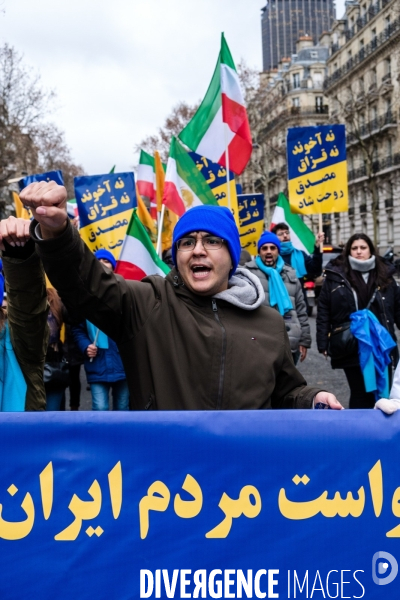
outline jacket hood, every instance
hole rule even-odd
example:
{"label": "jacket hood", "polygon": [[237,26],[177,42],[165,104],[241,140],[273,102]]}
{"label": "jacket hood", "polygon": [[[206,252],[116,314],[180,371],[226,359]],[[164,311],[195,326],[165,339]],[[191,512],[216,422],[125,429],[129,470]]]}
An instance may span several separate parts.
{"label": "jacket hood", "polygon": [[262,285],[258,277],[254,275],[247,269],[242,267],[238,267],[234,275],[229,280],[229,285],[228,289],[213,296],[214,298],[223,300],[245,310],[254,310],[263,304],[265,294]]}
{"label": "jacket hood", "polygon": [[[242,267],[238,267],[234,275],[229,278],[228,285],[228,289],[213,296],[214,298],[225,301],[245,310],[254,310],[263,304],[265,296],[264,291],[259,279],[248,270]],[[199,306],[206,306],[210,304],[210,296],[204,296],[196,294],[189,290],[185,285],[176,268],[173,268],[170,273],[166,276],[166,280],[171,283],[175,289],[175,293],[180,296]]]}

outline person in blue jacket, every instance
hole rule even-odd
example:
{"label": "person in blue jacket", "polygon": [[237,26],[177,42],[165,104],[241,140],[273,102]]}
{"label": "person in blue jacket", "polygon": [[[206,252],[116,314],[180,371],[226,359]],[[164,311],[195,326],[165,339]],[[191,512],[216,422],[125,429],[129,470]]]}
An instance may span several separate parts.
{"label": "person in blue jacket", "polygon": [[[84,357],[84,364],[87,380],[91,388],[93,410],[109,410],[109,394],[112,389],[113,410],[129,410],[129,392],[125,373],[122,362],[116,343],[88,321],[72,328],[73,335],[78,346]],[[100,248],[95,254],[96,258],[102,263],[105,269],[115,270],[116,262],[114,256],[108,251]]]}

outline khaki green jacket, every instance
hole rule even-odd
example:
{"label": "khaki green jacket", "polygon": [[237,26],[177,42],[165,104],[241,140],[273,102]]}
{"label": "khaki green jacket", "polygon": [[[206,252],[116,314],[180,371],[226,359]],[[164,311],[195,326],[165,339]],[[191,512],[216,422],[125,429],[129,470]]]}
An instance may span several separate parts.
{"label": "khaki green jacket", "polygon": [[131,409],[185,410],[284,408],[309,408],[318,389],[307,387],[305,381],[294,365],[283,319],[275,310],[264,306],[248,311],[223,301],[193,294],[183,284],[175,269],[166,278],[151,276],[141,281],[127,281],[102,267],[69,224],[63,235],[54,239],[40,240],[36,235],[36,222],[31,224],[31,233],[47,274],[70,314],[81,319],[88,319],[117,342],[126,373],[130,392]]}
{"label": "khaki green jacket", "polygon": [[32,245],[32,254],[26,259],[12,258],[13,249],[8,247],[7,255],[3,255],[3,267],[6,280],[7,300],[7,310],[11,341],[27,385],[25,404],[25,411],[38,411],[45,410],[46,404],[46,398],[43,380],[43,370],[47,348],[48,334],[47,317],[48,307],[44,272],[42,264]]}

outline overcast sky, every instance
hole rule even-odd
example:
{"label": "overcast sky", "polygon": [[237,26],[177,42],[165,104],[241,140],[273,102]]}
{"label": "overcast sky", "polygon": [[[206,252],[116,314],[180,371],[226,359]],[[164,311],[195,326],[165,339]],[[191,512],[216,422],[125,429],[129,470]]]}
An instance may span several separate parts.
{"label": "overcast sky", "polygon": [[[223,30],[236,63],[243,57],[249,65],[261,70],[262,65],[260,11],[266,0],[90,0],[1,0],[0,5],[5,11],[0,15],[1,42],[8,42],[24,55],[26,64],[40,72],[44,87],[56,89],[58,107],[52,118],[64,132],[73,157],[90,174],[107,172],[115,163],[118,171],[130,170],[137,161],[133,149],[145,136],[155,133],[175,104],[181,100],[194,104],[203,97],[211,78],[220,47],[220,35]],[[344,0],[340,0],[337,5],[341,16]]]}

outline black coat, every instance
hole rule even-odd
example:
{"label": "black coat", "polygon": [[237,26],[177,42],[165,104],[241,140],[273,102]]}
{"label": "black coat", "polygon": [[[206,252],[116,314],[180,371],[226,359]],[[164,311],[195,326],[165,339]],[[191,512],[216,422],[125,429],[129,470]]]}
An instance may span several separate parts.
{"label": "black coat", "polygon": [[[357,310],[356,304],[352,288],[341,266],[333,265],[329,263],[325,271],[325,278],[318,302],[317,327],[317,347],[320,352],[325,352],[328,347],[328,340],[331,330],[350,320],[350,315]],[[374,300],[369,308],[379,321],[390,333],[396,341],[395,324],[400,328],[400,288],[392,278],[387,288],[383,292],[378,288]],[[341,368],[359,365],[358,352],[354,356],[343,359],[332,360],[332,368]],[[397,353],[392,357],[397,361]]]}

